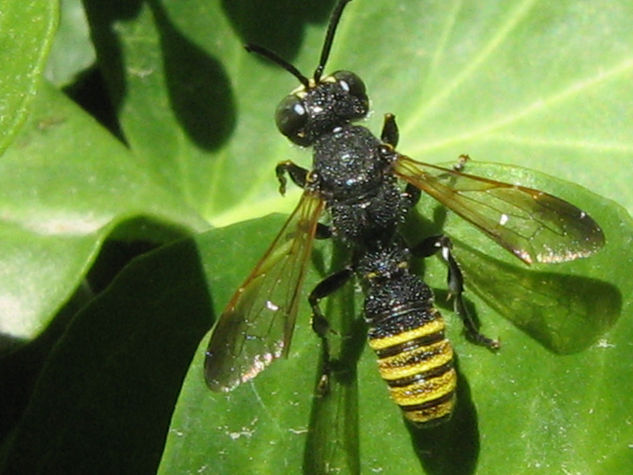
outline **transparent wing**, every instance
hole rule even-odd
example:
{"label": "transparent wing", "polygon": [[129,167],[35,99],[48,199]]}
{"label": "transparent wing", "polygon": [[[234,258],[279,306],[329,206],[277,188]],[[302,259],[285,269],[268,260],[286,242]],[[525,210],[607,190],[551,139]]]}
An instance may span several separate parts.
{"label": "transparent wing", "polygon": [[208,386],[215,391],[229,391],[238,385],[254,377],[275,359],[287,353],[295,323],[299,298],[317,224],[323,205],[319,197],[306,192],[268,250],[232,298],[216,324],[207,349],[205,364],[205,378]]}
{"label": "transparent wing", "polygon": [[525,187],[500,182],[412,160],[408,157],[400,155],[393,168],[396,175],[427,193],[444,205],[479,228],[494,240],[526,263],[538,262],[545,263],[570,261],[593,254],[604,245],[604,235],[597,223],[587,214],[573,205],[548,193]]}

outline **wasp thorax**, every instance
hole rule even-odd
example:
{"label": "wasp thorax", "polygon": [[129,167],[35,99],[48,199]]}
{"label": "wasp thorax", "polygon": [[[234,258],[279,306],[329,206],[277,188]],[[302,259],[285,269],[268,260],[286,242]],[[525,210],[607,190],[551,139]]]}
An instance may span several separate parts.
{"label": "wasp thorax", "polygon": [[330,132],[335,128],[346,124],[353,120],[365,117],[368,111],[369,104],[364,83],[357,75],[348,71],[338,71],[333,74],[322,79],[316,84],[301,88],[283,99],[277,108],[275,116],[277,126],[281,133],[298,145],[306,146],[310,145],[322,134]]}
{"label": "wasp thorax", "polygon": [[368,276],[375,278],[389,279],[396,275],[404,273],[408,273],[408,262],[411,257],[410,251],[403,243],[398,240],[386,245],[379,245],[374,249],[367,248],[356,264],[359,274]]}

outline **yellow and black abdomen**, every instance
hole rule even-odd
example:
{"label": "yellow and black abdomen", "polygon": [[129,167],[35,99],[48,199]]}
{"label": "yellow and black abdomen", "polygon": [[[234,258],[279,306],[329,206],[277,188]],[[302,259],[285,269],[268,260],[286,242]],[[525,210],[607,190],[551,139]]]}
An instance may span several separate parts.
{"label": "yellow and black abdomen", "polygon": [[369,344],[378,356],[379,372],[388,385],[392,399],[400,406],[405,417],[412,422],[423,425],[432,425],[449,418],[455,405],[456,374],[453,363],[453,349],[444,334],[444,321],[440,313],[432,305],[432,295],[430,289],[416,276],[405,270],[399,275],[380,280],[379,285],[371,286],[366,290],[365,316],[369,326]]}

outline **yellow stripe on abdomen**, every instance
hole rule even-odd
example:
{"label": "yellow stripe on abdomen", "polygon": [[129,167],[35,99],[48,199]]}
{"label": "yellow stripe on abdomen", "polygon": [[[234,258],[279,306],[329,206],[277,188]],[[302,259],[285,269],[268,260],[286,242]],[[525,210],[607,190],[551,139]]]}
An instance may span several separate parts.
{"label": "yellow stripe on abdomen", "polygon": [[369,342],[370,347],[376,351],[382,350],[400,344],[419,338],[426,337],[436,334],[443,331],[445,327],[443,319],[439,316],[439,312],[435,312],[439,317],[411,330],[404,331],[396,334],[392,334],[379,338],[372,338]]}
{"label": "yellow stripe on abdomen", "polygon": [[452,362],[453,356],[453,351],[449,341],[446,338],[436,343],[407,350],[401,352],[392,356],[388,356],[378,359],[379,369],[382,377],[387,381],[405,378],[429,371],[440,366]]}
{"label": "yellow stripe on abdomen", "polygon": [[434,310],[432,320],[427,320],[415,328],[370,339],[370,346],[377,352],[379,369],[382,377],[389,386],[391,397],[401,408],[406,418],[417,424],[431,424],[450,416],[455,404],[456,373],[453,364],[453,351],[449,341],[444,336],[444,323],[440,313]]}

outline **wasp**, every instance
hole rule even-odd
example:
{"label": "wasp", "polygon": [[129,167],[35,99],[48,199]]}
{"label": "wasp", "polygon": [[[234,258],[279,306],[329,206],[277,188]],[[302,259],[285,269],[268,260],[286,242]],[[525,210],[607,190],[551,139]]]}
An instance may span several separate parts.
{"label": "wasp", "polygon": [[[314,238],[332,238],[351,249],[351,263],[321,281],[308,297],[313,315],[313,326],[324,339],[323,322],[327,320],[318,303],[356,275],[365,291],[364,315],[369,327],[369,343],[377,354],[380,371],[406,418],[414,423],[431,424],[448,418],[453,410],[456,379],[451,346],[444,335],[444,321],[433,305],[431,289],[408,268],[413,256],[427,257],[438,251],[448,266],[448,284],[456,312],[463,318],[467,334],[477,343],[495,349],[500,344],[480,333],[466,312],[462,296],[464,279],[452,254],[450,240],[444,236],[433,236],[409,247],[398,230],[423,191],[472,224],[525,263],[557,263],[590,256],[604,246],[605,238],[599,225],[586,213],[575,206],[546,192],[464,173],[465,158],[451,169],[416,161],[396,151],[399,133],[394,115],[386,114],[380,138],[354,122],[366,117],[370,107],[365,85],[355,73],[346,70],[323,75],[339,20],[349,0],[340,0],[334,9],[323,44],[320,60],[311,78],[304,76],[298,69],[268,49],[252,44],[245,47],[288,70],[301,84],[280,102],[275,114],[276,126],[292,143],[314,150],[311,170],[285,160],[276,166],[280,192],[285,193],[288,178],[303,190],[300,201],[260,261],[232,297],[214,327],[206,353],[205,378],[208,386],[215,391],[229,391],[256,376],[274,360],[288,354]],[[329,217],[329,226],[319,222],[325,212]]]}

